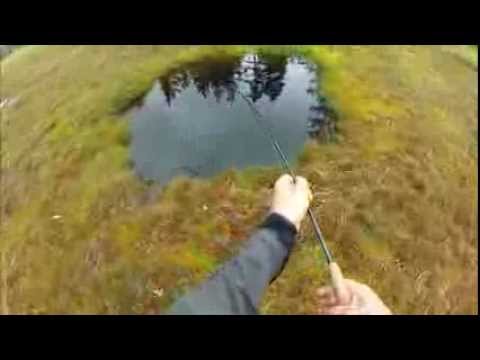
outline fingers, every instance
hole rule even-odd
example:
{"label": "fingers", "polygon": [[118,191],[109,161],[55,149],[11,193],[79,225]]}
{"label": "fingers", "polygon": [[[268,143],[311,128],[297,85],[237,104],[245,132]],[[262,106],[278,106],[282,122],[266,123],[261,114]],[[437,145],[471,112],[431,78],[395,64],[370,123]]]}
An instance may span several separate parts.
{"label": "fingers", "polygon": [[320,288],[316,291],[317,299],[317,303],[319,307],[328,306],[353,306],[353,297],[351,293],[347,288],[345,291],[344,297],[339,297],[337,289],[332,286],[328,286]]}
{"label": "fingers", "polygon": [[328,286],[327,286],[320,288],[316,290],[316,295],[320,298],[327,296],[329,296],[332,292],[332,288]]}
{"label": "fingers", "polygon": [[275,189],[284,189],[286,188],[295,189],[296,191],[306,193],[308,199],[310,203],[313,198],[313,195],[311,190],[310,185],[307,179],[301,176],[295,176],[295,182],[291,175],[285,174],[278,178],[275,184]]}
{"label": "fingers", "polygon": [[294,184],[293,177],[288,174],[284,174],[278,178],[275,184],[275,188],[282,188],[288,186],[290,186]]}
{"label": "fingers", "polygon": [[317,313],[320,315],[359,315],[361,312],[357,306],[353,304],[344,304],[340,303],[335,290],[333,287],[327,286],[317,290],[316,294],[318,298],[317,305]]}
{"label": "fingers", "polygon": [[345,299],[339,298],[337,289],[333,286],[329,286],[319,289],[316,294],[318,298],[317,300],[318,310],[318,314],[331,315],[389,315],[392,313],[373,290],[366,285],[350,279],[343,279],[343,283],[349,294],[347,302]]}
{"label": "fingers", "polygon": [[329,287],[324,287],[319,289],[318,289],[316,293],[317,295],[317,305],[320,307],[326,307],[336,305],[338,304],[338,300],[334,291],[333,288]]}
{"label": "fingers", "polygon": [[361,299],[365,300],[372,299],[378,299],[378,297],[374,291],[368,286],[366,285],[350,279],[345,279],[344,281],[345,283],[351,290],[353,292]]}
{"label": "fingers", "polygon": [[305,177],[298,176],[294,179],[296,180],[295,185],[296,183],[297,188],[304,190],[309,190],[309,184]]}
{"label": "fingers", "polygon": [[297,178],[296,176],[295,190],[296,192],[304,195],[308,205],[310,204],[313,199],[313,195],[308,182],[304,177],[298,176]]}
{"label": "fingers", "polygon": [[283,186],[294,185],[298,188],[306,190],[310,190],[310,187],[308,182],[307,179],[301,176],[296,176],[295,178],[295,182],[292,176],[288,174],[284,174],[278,178],[275,184],[275,187],[279,186]]}
{"label": "fingers", "polygon": [[[337,292],[335,288],[331,286],[327,286],[321,288],[316,291],[317,299],[317,313],[321,315],[356,315],[360,314],[360,311],[356,305],[352,303],[341,303],[346,299],[339,299]],[[350,300],[353,298],[349,295],[348,298]]]}
{"label": "fingers", "polygon": [[362,314],[361,310],[357,307],[353,306],[333,306],[331,307],[321,308],[318,310],[318,314],[323,315],[360,315]]}

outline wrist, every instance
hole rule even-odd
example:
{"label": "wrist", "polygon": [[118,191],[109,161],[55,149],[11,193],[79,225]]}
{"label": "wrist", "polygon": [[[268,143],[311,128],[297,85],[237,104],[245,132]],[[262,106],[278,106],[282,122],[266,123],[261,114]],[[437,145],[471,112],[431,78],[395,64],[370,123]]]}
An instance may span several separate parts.
{"label": "wrist", "polygon": [[291,225],[295,227],[296,231],[298,232],[300,228],[300,221],[298,221],[296,216],[295,216],[289,211],[285,209],[281,209],[273,208],[270,210],[270,214],[276,214],[280,216],[290,223]]}
{"label": "wrist", "polygon": [[274,212],[270,212],[265,220],[260,227],[263,228],[268,228],[293,235],[294,237],[298,231],[294,223],[280,213]]}
{"label": "wrist", "polygon": [[297,230],[294,224],[287,219],[281,215],[276,213],[270,213],[260,227],[260,228],[272,231],[276,236],[275,236],[282,245],[289,251],[291,250],[295,242]]}
{"label": "wrist", "polygon": [[298,227],[289,217],[284,214],[280,212],[271,210],[264,222],[262,227],[268,227],[281,228],[286,230],[294,235],[298,234]]}

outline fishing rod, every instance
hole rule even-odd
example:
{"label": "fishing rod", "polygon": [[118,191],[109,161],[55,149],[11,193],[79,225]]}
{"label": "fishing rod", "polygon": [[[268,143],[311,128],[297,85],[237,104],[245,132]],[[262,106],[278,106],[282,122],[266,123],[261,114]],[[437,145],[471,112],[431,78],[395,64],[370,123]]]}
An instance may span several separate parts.
{"label": "fishing rod", "polygon": [[[330,272],[332,283],[338,294],[343,291],[343,276],[340,269],[334,260],[332,255],[328,248],[318,223],[310,207],[306,210],[312,224],[316,237],[320,244],[322,250],[327,262]],[[273,132],[269,127],[265,125],[260,121],[263,117],[261,113],[256,108],[250,99],[237,89],[236,91],[244,100],[246,102],[253,113],[257,124],[265,135],[269,138],[272,145],[280,159],[282,166],[292,177],[295,183],[296,176],[289,164],[288,160]]]}

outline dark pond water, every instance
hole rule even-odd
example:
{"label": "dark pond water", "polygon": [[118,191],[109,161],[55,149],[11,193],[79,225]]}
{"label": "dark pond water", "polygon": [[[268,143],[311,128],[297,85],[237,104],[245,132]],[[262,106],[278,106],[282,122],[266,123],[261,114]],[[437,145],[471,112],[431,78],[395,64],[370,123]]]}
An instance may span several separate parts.
{"label": "dark pond water", "polygon": [[263,165],[278,165],[278,159],[268,139],[260,129],[248,104],[239,92],[247,96],[261,114],[264,126],[269,126],[279,141],[290,161],[294,162],[308,137],[328,138],[334,131],[333,112],[329,110],[325,99],[318,95],[316,67],[301,58],[285,56],[246,55],[242,57],[208,58],[174,69],[158,80],[151,91],[132,110],[131,130],[132,134],[131,155],[135,170],[142,178],[164,183],[179,175],[207,177],[227,169]]}

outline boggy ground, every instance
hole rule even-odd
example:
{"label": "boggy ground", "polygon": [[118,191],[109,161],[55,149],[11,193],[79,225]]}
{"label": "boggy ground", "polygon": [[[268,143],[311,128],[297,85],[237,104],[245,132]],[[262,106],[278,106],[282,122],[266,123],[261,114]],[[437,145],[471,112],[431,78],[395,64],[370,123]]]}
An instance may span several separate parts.
{"label": "boggy ground", "polygon": [[[1,106],[1,192],[0,292],[2,313],[133,313],[144,314],[161,313],[186,288],[203,280],[224,261],[232,256],[267,211],[271,185],[281,172],[278,168],[254,168],[241,171],[229,171],[207,180],[178,178],[163,189],[141,182],[131,170],[128,153],[128,118],[123,111],[148,91],[157,77],[179,63],[208,56],[227,56],[248,51],[250,47],[174,46],[27,46],[1,61]],[[297,165],[297,172],[311,180],[315,195],[313,206],[325,236],[344,273],[373,287],[396,314],[477,314],[477,171],[478,59],[476,47],[418,46],[339,46],[271,47],[259,49],[271,53],[298,51],[319,65],[321,88],[339,113],[337,140],[326,144],[308,143]],[[315,312],[313,290],[327,281],[324,262],[309,224],[305,222],[286,270],[267,291],[262,307],[263,313],[288,314],[307,314]]]}

